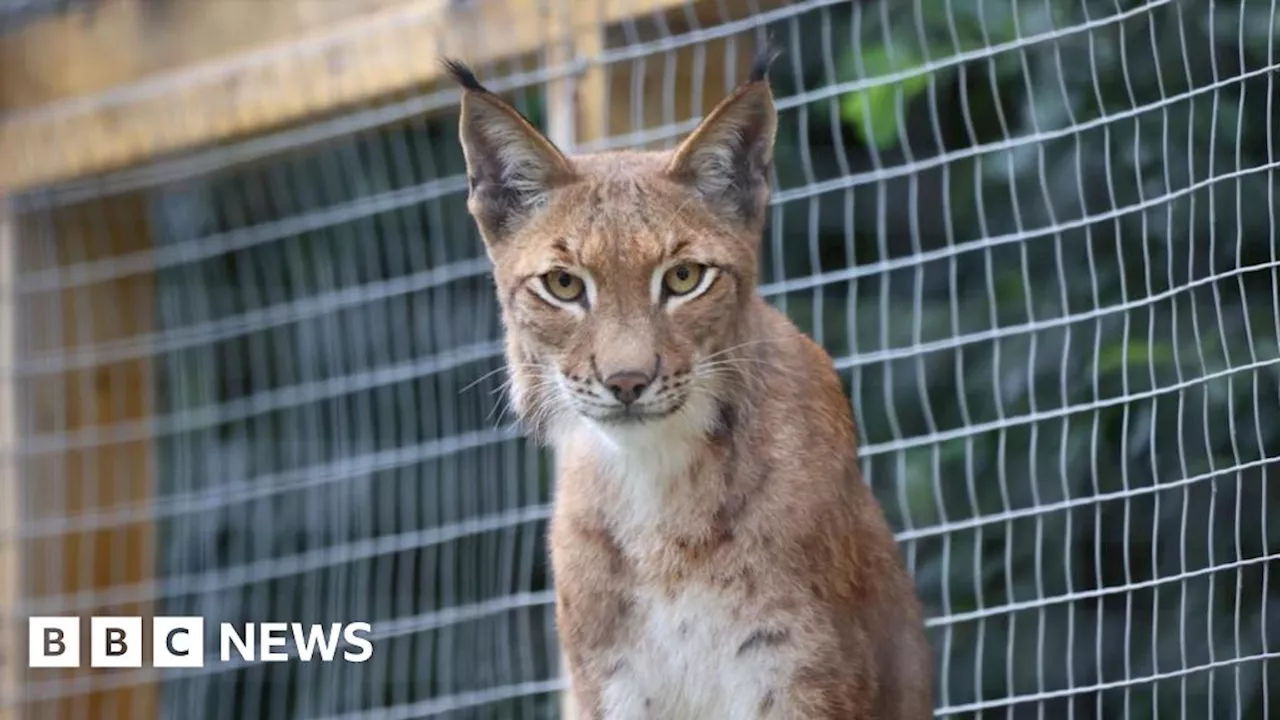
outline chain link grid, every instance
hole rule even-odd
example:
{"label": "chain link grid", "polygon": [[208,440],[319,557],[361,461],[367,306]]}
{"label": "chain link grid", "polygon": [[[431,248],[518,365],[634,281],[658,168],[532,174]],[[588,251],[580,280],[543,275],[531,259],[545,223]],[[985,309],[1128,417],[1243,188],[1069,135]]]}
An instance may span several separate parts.
{"label": "chain link grid", "polygon": [[[893,522],[927,608],[937,664],[937,717],[1267,717],[1277,677],[1277,596],[1269,581],[1280,543],[1267,518],[1280,448],[1280,263],[1277,259],[1274,47],[1280,21],[1273,0],[1234,3],[1104,0],[720,3],[627,18],[610,29],[601,50],[560,64],[529,58],[483,64],[481,76],[545,129],[550,111],[543,84],[606,71],[605,133],[574,148],[671,147],[745,71],[739,60],[764,34],[785,51],[772,75],[781,115],[772,217],[762,247],[762,292],[828,349],[847,382],[859,424],[865,474]],[[11,294],[28,307],[11,376],[26,408],[93,396],[94,383],[130,383],[130,368],[145,362],[151,381],[137,386],[150,412],[84,411],[126,420],[26,417],[17,453],[28,498],[18,536],[25,548],[56,548],[75,532],[109,542],[62,568],[67,552],[34,569],[45,592],[23,604],[21,614],[84,613],[151,602],[158,614],[205,616],[211,652],[218,622],[373,622],[376,652],[366,665],[208,663],[203,669],[92,674],[23,686],[24,700],[60,699],[160,680],[160,715],[211,718],[556,718],[560,681],[544,538],[551,497],[550,458],[521,438],[502,406],[501,333],[484,254],[467,215],[453,90],[416,93],[296,127],[28,193],[14,200],[21,237]],[[86,593],[90,578],[136,553],[124,529],[154,524],[155,577]],[[151,321],[133,322],[101,304],[98,288],[150,276]],[[151,446],[154,494],[126,499],[112,487],[131,467],[125,448]],[[112,238],[130,223],[146,223],[153,244],[118,248]],[[66,706],[88,718],[88,702]]]}

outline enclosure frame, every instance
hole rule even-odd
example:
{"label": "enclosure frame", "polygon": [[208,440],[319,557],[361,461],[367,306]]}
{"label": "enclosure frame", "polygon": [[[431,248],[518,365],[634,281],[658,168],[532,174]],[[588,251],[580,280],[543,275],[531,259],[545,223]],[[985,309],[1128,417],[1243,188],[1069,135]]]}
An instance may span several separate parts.
{"label": "enclosure frame", "polygon": [[7,199],[0,193],[0,720],[17,720],[16,706],[23,678],[26,650],[21,643],[25,635],[18,615],[21,565],[20,539],[18,535],[20,514],[16,452],[18,432],[14,384],[11,372],[15,365],[16,324],[17,318],[14,288],[16,273],[16,241]]}

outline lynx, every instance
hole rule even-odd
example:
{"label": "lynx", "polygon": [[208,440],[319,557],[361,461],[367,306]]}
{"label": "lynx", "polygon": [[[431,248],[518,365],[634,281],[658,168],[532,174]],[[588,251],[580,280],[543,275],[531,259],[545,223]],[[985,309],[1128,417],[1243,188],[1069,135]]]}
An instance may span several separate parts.
{"label": "lynx", "polygon": [[758,255],[768,204],[777,114],[767,74],[775,54],[759,54],[747,81],[726,97],[675,150],[565,155],[511,106],[484,88],[465,64],[444,61],[462,91],[460,137],[468,171],[468,205],[490,258],[504,326],[513,407],[530,432],[553,448],[559,465],[550,540],[557,622],[574,700],[584,718],[615,720],[749,720],[921,720],[931,716],[931,659],[918,598],[881,509],[860,476],[853,416],[830,356],[756,293]]}

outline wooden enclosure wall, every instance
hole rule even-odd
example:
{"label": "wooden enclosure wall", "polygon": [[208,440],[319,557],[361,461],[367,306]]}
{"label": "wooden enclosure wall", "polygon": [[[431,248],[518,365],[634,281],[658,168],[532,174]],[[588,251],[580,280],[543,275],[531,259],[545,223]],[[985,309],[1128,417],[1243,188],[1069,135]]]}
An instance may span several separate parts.
{"label": "wooden enclosure wall", "polygon": [[248,24],[236,3],[190,0],[156,3],[149,0],[112,0],[90,17],[72,15],[40,21],[14,35],[0,36],[0,110],[10,113],[0,124],[0,188],[26,188],[134,165],[171,152],[259,133],[436,83],[442,75],[440,56],[456,56],[475,63],[530,54],[555,45],[568,34],[589,38],[603,26],[684,5],[683,0],[481,0],[463,4],[448,0],[273,0]]}
{"label": "wooden enclosure wall", "polygon": [[[136,194],[106,198],[54,212],[23,217],[17,225],[23,243],[40,243],[48,253],[33,277],[40,279],[56,273],[62,286],[22,295],[22,319],[34,326],[23,336],[31,345],[19,359],[26,369],[22,396],[30,426],[24,428],[24,440],[29,440],[21,466],[26,497],[24,521],[47,528],[50,522],[65,518],[71,524],[65,532],[42,531],[24,544],[23,602],[48,609],[48,614],[142,616],[147,627],[153,614],[155,531],[150,512],[154,499],[154,449],[151,425],[153,381],[149,344],[153,314],[153,274],[145,265],[124,277],[85,282],[78,271],[146,257],[151,242],[145,197]],[[151,669],[88,669],[87,620],[82,627],[81,669],[28,671],[37,696],[26,705],[26,718],[63,717],[154,717],[157,698]],[[66,688],[59,692],[48,684],[59,677]],[[48,700],[53,691],[63,697]]]}

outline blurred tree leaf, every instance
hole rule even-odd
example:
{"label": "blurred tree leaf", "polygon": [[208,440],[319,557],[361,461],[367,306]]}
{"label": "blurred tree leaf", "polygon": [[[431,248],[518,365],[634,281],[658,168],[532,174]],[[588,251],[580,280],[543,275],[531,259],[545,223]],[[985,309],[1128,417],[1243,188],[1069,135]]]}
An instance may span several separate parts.
{"label": "blurred tree leaf", "polygon": [[904,73],[912,73],[901,79],[879,82],[865,89],[847,93],[840,98],[841,117],[844,121],[854,126],[862,140],[880,149],[886,149],[900,140],[900,120],[904,115],[906,105],[929,86],[932,74],[921,69],[926,63],[908,47],[892,47],[888,45],[878,45],[863,50],[860,58],[850,49],[839,64],[842,77],[875,82],[876,78]]}
{"label": "blurred tree leaf", "polygon": [[1125,344],[1108,345],[1099,351],[1096,364],[1097,373],[1105,374],[1123,370],[1127,366],[1149,367],[1152,363],[1165,364],[1173,361],[1172,349],[1166,345],[1136,341]]}

